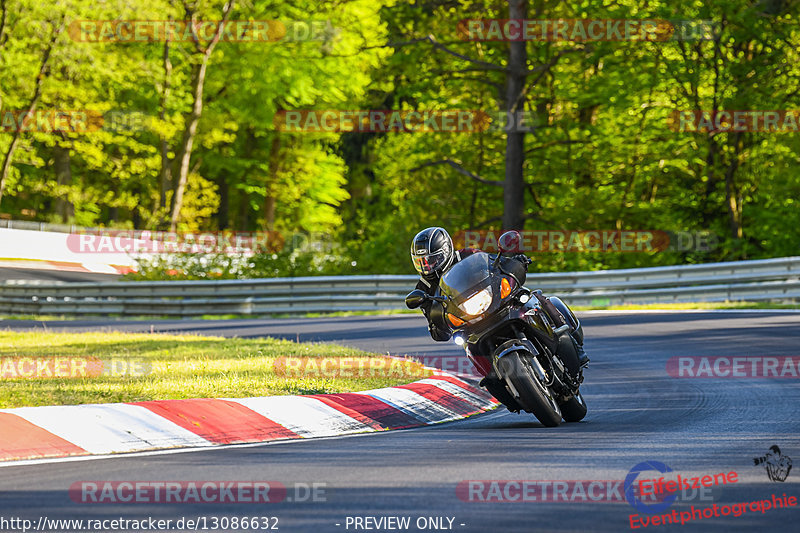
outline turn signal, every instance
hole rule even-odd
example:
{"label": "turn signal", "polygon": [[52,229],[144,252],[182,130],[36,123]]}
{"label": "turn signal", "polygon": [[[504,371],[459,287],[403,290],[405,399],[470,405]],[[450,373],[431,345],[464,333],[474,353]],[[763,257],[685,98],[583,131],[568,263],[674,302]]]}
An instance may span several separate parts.
{"label": "turn signal", "polygon": [[449,313],[447,315],[448,320],[454,328],[455,327],[459,327],[465,323],[464,321],[453,315]]}
{"label": "turn signal", "polygon": [[512,282],[507,278],[504,277],[501,282],[501,292],[500,290],[501,299],[505,298],[511,293],[513,286]]}

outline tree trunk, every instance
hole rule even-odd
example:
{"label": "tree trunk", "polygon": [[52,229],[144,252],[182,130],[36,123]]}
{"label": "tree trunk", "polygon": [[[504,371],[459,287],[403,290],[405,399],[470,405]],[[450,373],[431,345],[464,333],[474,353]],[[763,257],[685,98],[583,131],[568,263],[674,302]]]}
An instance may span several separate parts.
{"label": "tree trunk", "polygon": [[134,229],[140,229],[142,224],[142,220],[139,209],[138,205],[132,209],[131,213],[131,217]]}
{"label": "tree trunk", "polygon": [[735,181],[735,176],[739,168],[740,154],[743,149],[742,137],[741,132],[737,132],[733,144],[733,152],[731,156],[731,161],[725,173],[726,205],[728,212],[730,235],[735,239],[741,239],[743,236],[742,219],[742,205],[741,196]]}
{"label": "tree trunk", "polygon": [[240,231],[249,231],[249,222],[250,206],[249,195],[246,190],[241,190],[240,204],[239,209],[240,214],[238,224]]}
{"label": "tree trunk", "polygon": [[[161,137],[160,142],[161,164],[161,168],[159,176],[159,208],[165,214],[169,206],[167,195],[167,191],[172,190],[171,167],[172,162],[168,156],[169,148],[167,138]],[[166,110],[170,93],[170,83],[172,67],[169,55],[169,37],[165,42],[163,57],[164,81],[161,93],[159,117],[163,122],[166,118]],[[166,219],[161,222],[165,223]]]}
{"label": "tree trunk", "polygon": [[175,158],[179,162],[178,173],[178,181],[174,195],[170,227],[170,231],[175,232],[179,220],[189,173],[189,166],[194,142],[200,117],[202,113],[202,95],[206,73],[208,58],[210,56],[204,54],[201,64],[193,68],[193,74],[192,79],[194,100],[192,110],[187,118],[179,152],[180,158]]}
{"label": "tree trunk", "polygon": [[[515,229],[523,229],[524,223],[524,177],[523,173],[525,133],[517,128],[509,128],[507,135],[505,159],[505,175],[503,196],[504,200],[504,209],[502,222],[504,230]],[[515,117],[515,112],[523,110],[524,104],[522,96],[526,78],[527,62],[526,41],[511,41],[509,45],[508,71],[506,78],[506,87],[505,110]],[[509,19],[525,19],[527,14],[527,0],[509,0]]]}
{"label": "tree trunk", "polygon": [[[6,30],[7,20],[7,15],[6,0],[0,0],[0,51],[1,52],[7,40]],[[2,109],[2,97],[0,94],[0,109]],[[0,53],[0,64],[2,61],[2,54]]]}
{"label": "tree trunk", "polygon": [[[192,70],[192,84],[193,104],[192,109],[187,117],[181,142],[176,158],[179,165],[176,189],[173,198],[170,231],[175,232],[177,228],[190,169],[189,168],[193,145],[203,108],[203,91],[208,63],[212,53],[221,36],[224,27],[232,10],[234,3],[232,0],[223,7],[223,16],[212,39],[204,50],[198,45],[198,50],[201,54],[200,64],[194,66]],[[189,11],[187,6],[187,15],[192,15]],[[186,17],[193,20],[193,16]]]}
{"label": "tree trunk", "polygon": [[10,169],[12,158],[20,137],[21,131],[18,129],[14,134],[12,141],[5,154],[2,167],[2,171],[0,171],[0,203],[2,203],[2,199]]}
{"label": "tree trunk", "polygon": [[[592,104],[578,109],[578,123],[584,128],[588,129],[592,124],[594,120],[596,112],[600,105]],[[588,165],[580,171],[576,180],[576,187],[580,189],[583,188],[592,188],[592,172]],[[624,194],[621,201],[624,203],[626,198]],[[631,186],[634,179],[631,177]]]}
{"label": "tree trunk", "polygon": [[[54,168],[56,181],[59,186],[69,186],[72,182],[70,149],[57,143],[53,146]],[[60,217],[63,222],[67,222],[70,217],[74,216],[74,207],[69,201],[67,196],[59,192],[56,199],[55,212]]]}
{"label": "tree trunk", "polygon": [[274,227],[276,208],[276,197],[270,194],[265,198],[264,208],[265,224],[265,231],[269,232],[273,231]]}
{"label": "tree trunk", "polygon": [[228,178],[224,169],[216,181],[220,197],[220,201],[216,216],[218,229],[221,231],[227,229],[229,225],[230,201],[230,196]]}
{"label": "tree trunk", "polygon": [[[7,39],[5,31],[7,22],[7,15],[6,0],[0,0],[0,51],[5,44]],[[2,99],[0,96],[0,110],[2,107]],[[2,60],[2,56],[0,53],[0,61]]]}
{"label": "tree trunk", "polygon": [[711,208],[709,205],[710,200],[717,183],[717,179],[715,169],[717,162],[717,154],[720,151],[714,138],[707,137],[708,146],[705,161],[705,170],[706,184],[703,197],[701,199],[701,209],[702,227],[707,227],[712,219],[715,217],[716,208]]}
{"label": "tree trunk", "polygon": [[274,187],[278,180],[280,168],[280,151],[281,145],[280,140],[280,135],[276,133],[273,137],[270,149],[269,162],[269,173],[266,184],[264,210],[265,228],[267,232],[272,231],[274,227],[276,207],[276,198],[274,194]]}
{"label": "tree trunk", "polygon": [[[53,27],[53,34],[44,52],[42,61],[35,85],[35,90],[30,102],[25,111],[28,114],[34,113],[41,97],[42,86],[44,81],[49,76],[49,70],[48,65],[52,50],[60,33],[64,27],[59,23]],[[20,140],[22,130],[19,126],[14,132],[12,140],[4,156],[2,167],[0,171],[0,204],[2,201],[3,195],[10,169],[14,153]]]}

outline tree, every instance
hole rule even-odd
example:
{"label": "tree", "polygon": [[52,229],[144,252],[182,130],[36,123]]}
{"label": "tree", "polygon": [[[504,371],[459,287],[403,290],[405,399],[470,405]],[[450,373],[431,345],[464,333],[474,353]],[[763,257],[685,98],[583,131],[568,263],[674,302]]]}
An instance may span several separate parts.
{"label": "tree", "polygon": [[189,174],[189,166],[199,121],[203,110],[203,93],[209,60],[220,38],[234,6],[234,0],[228,0],[222,10],[222,18],[209,42],[205,45],[202,44],[196,30],[197,14],[196,5],[183,0],[185,20],[190,20],[192,24],[192,32],[197,55],[200,59],[192,67],[191,83],[192,105],[191,110],[186,116],[184,129],[175,160],[177,167],[177,182],[173,198],[170,231],[176,231],[183,203],[184,194]]}
{"label": "tree", "polygon": [[[11,141],[5,152],[0,170],[0,202],[1,204],[7,180],[9,175],[14,154],[24,130],[23,121],[34,114],[41,98],[43,85],[50,74],[50,58],[59,36],[64,28],[64,20],[62,16],[57,20],[49,22],[50,35],[41,53],[41,63],[34,84],[34,90],[27,105],[18,116],[17,125],[13,132]],[[0,42],[2,42],[3,31],[5,27],[6,15],[5,1],[2,6],[2,26],[0,26]]]}

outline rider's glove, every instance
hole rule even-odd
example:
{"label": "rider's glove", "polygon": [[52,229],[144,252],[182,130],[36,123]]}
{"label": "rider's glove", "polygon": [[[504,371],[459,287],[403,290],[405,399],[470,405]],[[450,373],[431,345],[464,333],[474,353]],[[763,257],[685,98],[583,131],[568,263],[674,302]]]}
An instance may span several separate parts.
{"label": "rider's glove", "polygon": [[450,340],[451,336],[450,332],[439,328],[435,325],[429,322],[429,332],[433,340],[442,342]]}

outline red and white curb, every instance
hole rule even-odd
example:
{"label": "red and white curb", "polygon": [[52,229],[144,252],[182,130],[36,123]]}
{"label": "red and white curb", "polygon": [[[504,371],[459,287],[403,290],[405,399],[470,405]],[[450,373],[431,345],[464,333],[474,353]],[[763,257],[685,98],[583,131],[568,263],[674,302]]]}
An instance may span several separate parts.
{"label": "red and white curb", "polygon": [[127,403],[32,407],[0,409],[0,461],[8,461],[149,451],[163,449],[208,447],[220,445],[332,436],[415,427],[461,419],[496,407],[499,403],[485,391],[473,384],[449,374],[440,373],[435,376],[405,385],[353,393],[300,396],[274,396],[253,398],[162,400]]}

